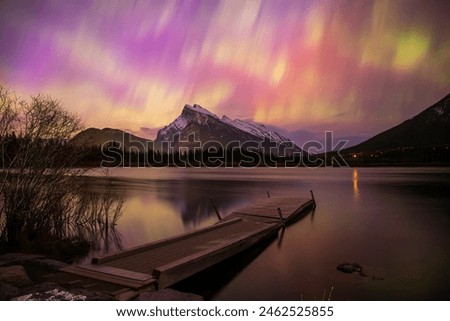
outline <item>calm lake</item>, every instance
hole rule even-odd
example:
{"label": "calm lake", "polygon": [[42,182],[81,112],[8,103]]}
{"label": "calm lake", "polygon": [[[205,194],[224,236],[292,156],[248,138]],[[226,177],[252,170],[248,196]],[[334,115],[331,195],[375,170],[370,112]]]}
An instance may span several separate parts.
{"label": "calm lake", "polygon": [[[114,188],[125,193],[124,210],[117,227],[120,238],[120,246],[124,249],[213,224],[217,218],[210,201],[211,197],[222,215],[267,196],[266,190],[273,196],[309,196],[309,191],[313,189],[318,207],[265,245],[197,277],[194,282],[185,282],[179,286],[183,290],[201,294],[211,300],[320,300],[328,297],[332,288],[331,300],[450,300],[450,168],[322,168],[318,169],[298,168],[211,169],[205,168],[123,168],[110,170]],[[336,266],[345,262],[361,264],[367,278],[337,271]],[[106,252],[104,247],[96,253]]]}

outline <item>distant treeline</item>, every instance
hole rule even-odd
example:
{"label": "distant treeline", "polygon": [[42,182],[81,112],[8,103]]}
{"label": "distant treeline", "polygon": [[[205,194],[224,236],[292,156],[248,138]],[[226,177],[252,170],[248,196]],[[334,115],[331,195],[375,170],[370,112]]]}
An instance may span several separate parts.
{"label": "distant treeline", "polygon": [[164,167],[168,166],[191,167],[252,167],[265,166],[276,167],[281,165],[291,167],[313,165],[315,159],[309,159],[306,153],[297,152],[284,155],[274,154],[276,153],[267,154],[255,148],[240,148],[224,149],[219,147],[211,149],[190,149],[170,151],[151,150],[147,151],[127,150],[120,148],[120,143],[112,142],[102,146],[98,146],[91,148],[90,154],[85,157],[85,161],[90,163],[99,161],[103,167]]}
{"label": "distant treeline", "polygon": [[[0,136],[0,141],[2,152],[0,160],[0,167],[5,168],[26,167],[30,166],[35,167],[62,167],[83,165],[90,157],[96,153],[96,148],[81,147],[70,144],[67,140],[51,139],[38,139],[20,135],[16,136],[15,132]],[[68,155],[72,155],[75,153],[81,156],[79,160],[67,162]],[[24,157],[27,153],[30,156]]]}
{"label": "distant treeline", "polygon": [[[119,143],[112,142],[99,146],[81,146],[65,140],[48,139],[33,141],[34,150],[38,149],[43,152],[50,147],[54,154],[52,164],[59,166],[65,162],[64,155],[78,154],[77,163],[71,163],[71,166],[84,167],[163,167],[171,166],[190,167],[234,167],[279,166],[283,165],[291,167],[296,166],[313,165],[314,161],[308,158],[305,153],[291,153],[284,156],[273,154],[266,154],[260,151],[253,149],[234,148],[230,151],[219,148],[212,150],[188,150],[169,152],[149,150],[151,151],[126,150],[121,148]],[[30,146],[28,138],[17,136],[14,132],[0,137],[0,141],[2,145],[2,157],[0,161],[0,167],[13,167],[19,152],[23,153],[23,146]],[[58,152],[54,153],[56,148]]]}
{"label": "distant treeline", "polygon": [[[218,148],[211,150],[187,150],[170,152],[157,150],[143,151],[122,149],[120,143],[112,142],[99,146],[80,146],[65,140],[47,139],[33,142],[34,148],[44,152],[48,149],[54,153],[52,163],[55,167],[65,163],[65,155],[71,155],[76,152],[79,156],[75,164],[70,162],[71,166],[84,167],[166,167],[170,166],[189,167],[291,167],[354,166],[377,166],[396,164],[408,166],[413,165],[450,164],[450,146],[438,146],[422,148],[402,148],[373,152],[354,152],[344,151],[339,154],[335,152],[318,155],[310,155],[300,152],[283,155],[264,153],[256,149],[248,149],[240,148],[226,149]],[[18,136],[14,132],[0,137],[0,142],[2,146],[2,156],[0,160],[0,166],[5,167],[13,166],[16,155],[21,148],[30,144],[27,138]],[[30,161],[39,162],[39,158],[30,158]],[[55,147],[59,150],[55,153]]]}
{"label": "distant treeline", "polygon": [[103,147],[95,146],[86,150],[82,165],[87,164],[100,164],[105,167],[162,167],[169,166],[192,167],[256,167],[260,166],[275,167],[296,167],[353,166],[363,165],[370,166],[378,166],[395,164],[408,166],[415,165],[422,165],[426,166],[435,164],[450,165],[450,146],[439,146],[415,148],[411,147],[372,152],[346,152],[317,155],[302,153],[286,154],[288,155],[269,154],[253,149],[243,149],[239,148],[229,149],[204,150],[167,152],[155,151],[151,150],[147,152],[139,151],[129,151],[121,149],[117,143],[112,143]]}
{"label": "distant treeline", "polygon": [[[355,151],[342,151],[341,154],[342,158],[351,166],[385,166],[394,165],[409,166],[422,165],[426,166],[433,165],[439,165],[450,166],[450,145],[439,145],[441,146],[417,147],[407,147],[391,149],[380,151],[365,152]],[[333,155],[335,153],[329,153],[329,156]],[[326,165],[331,165],[331,162]]]}

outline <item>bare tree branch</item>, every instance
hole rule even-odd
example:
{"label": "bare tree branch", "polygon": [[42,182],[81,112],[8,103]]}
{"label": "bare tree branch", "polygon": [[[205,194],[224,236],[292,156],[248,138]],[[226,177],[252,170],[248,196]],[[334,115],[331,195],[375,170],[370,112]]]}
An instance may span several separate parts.
{"label": "bare tree branch", "polygon": [[120,216],[123,198],[108,191],[101,193],[86,192],[86,186],[80,183],[80,178],[90,169],[78,166],[85,152],[83,148],[68,143],[71,137],[84,127],[80,118],[64,109],[61,102],[50,97],[40,95],[32,97],[30,102],[20,100],[12,93],[0,86],[0,138],[2,155],[1,159],[2,167],[0,186],[0,244],[18,247],[22,247],[38,242],[47,242],[80,238],[92,241],[98,240],[98,235],[104,235],[104,227],[113,226]]}

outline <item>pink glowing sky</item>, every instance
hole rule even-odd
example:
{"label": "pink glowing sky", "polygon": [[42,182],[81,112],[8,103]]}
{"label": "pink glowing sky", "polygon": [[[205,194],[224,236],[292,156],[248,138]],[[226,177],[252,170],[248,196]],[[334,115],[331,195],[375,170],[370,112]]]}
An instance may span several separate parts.
{"label": "pink glowing sky", "polygon": [[296,138],[334,129],[338,136],[366,137],[386,129],[416,114],[450,92],[450,2],[422,0],[368,1],[245,1],[237,0],[197,1],[45,1],[8,0],[0,2],[0,83],[23,97],[33,94],[44,93],[60,99],[67,108],[81,115],[87,126],[121,128],[152,139],[155,130],[169,123],[179,115],[185,103],[199,104],[220,116],[225,114],[232,118],[250,119],[279,127]]}

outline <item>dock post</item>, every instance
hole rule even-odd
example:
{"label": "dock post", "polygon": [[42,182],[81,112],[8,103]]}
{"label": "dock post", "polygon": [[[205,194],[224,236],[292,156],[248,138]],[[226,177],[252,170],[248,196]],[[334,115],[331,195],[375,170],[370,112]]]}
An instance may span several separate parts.
{"label": "dock post", "polygon": [[210,200],[217,216],[219,220],[223,220],[222,219],[218,211],[212,198],[210,198]]}
{"label": "dock post", "polygon": [[270,198],[271,197],[269,191],[267,189],[266,194],[267,192],[267,197]]}
{"label": "dock post", "polygon": [[284,220],[281,209],[280,207],[277,208],[278,212],[278,213],[280,217],[280,220],[282,223],[284,227]]}
{"label": "dock post", "polygon": [[313,202],[313,208],[316,208],[316,203],[313,192],[311,189],[310,191]]}

